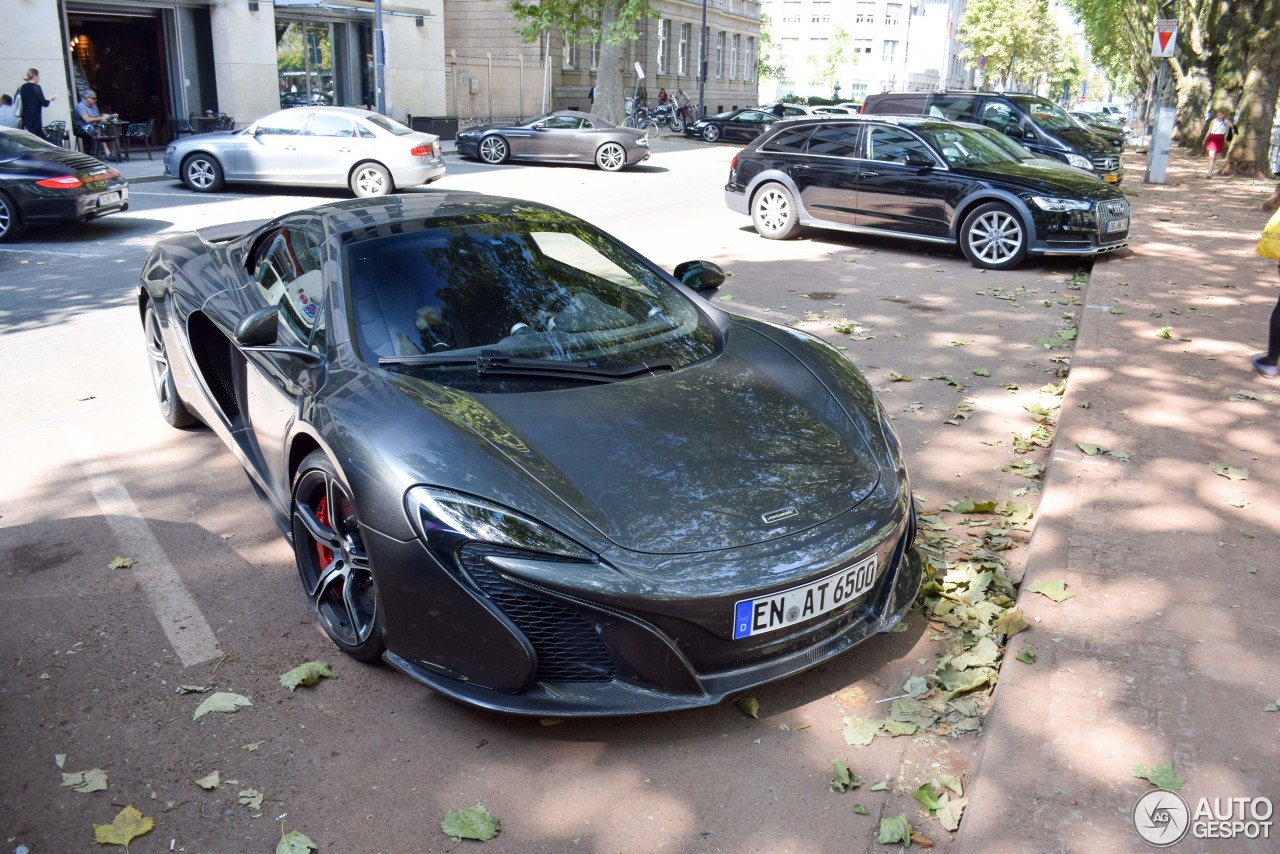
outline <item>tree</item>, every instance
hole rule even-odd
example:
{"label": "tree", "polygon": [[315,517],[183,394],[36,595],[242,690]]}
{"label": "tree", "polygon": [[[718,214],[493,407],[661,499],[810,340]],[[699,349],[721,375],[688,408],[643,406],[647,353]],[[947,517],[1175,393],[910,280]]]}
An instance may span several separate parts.
{"label": "tree", "polygon": [[761,9],[760,17],[761,23],[760,28],[759,45],[758,78],[771,78],[775,80],[781,79],[785,74],[786,70],[780,48],[771,35],[771,20],[765,11]]}
{"label": "tree", "polygon": [[1055,46],[1064,39],[1049,13],[1045,0],[969,0],[957,32],[958,39],[966,45],[960,56],[972,63],[985,56],[984,73],[988,86],[994,79],[1007,88],[1029,87],[1052,70],[1051,60],[1059,52]]}
{"label": "tree", "polygon": [[[601,41],[594,111],[610,121],[621,122],[624,117],[625,92],[623,85],[623,44],[638,38],[637,23],[646,17],[655,14],[648,0],[507,0],[507,7],[523,25],[516,30],[526,42],[531,43],[554,30],[559,30],[567,41]],[[584,33],[588,24],[598,20],[599,28],[589,36]]]}
{"label": "tree", "polygon": [[809,63],[816,71],[811,81],[813,85],[823,86],[830,89],[836,81],[839,69],[848,59],[849,35],[843,28],[837,26],[831,36],[827,41],[827,48],[825,54],[821,56],[813,55],[809,56]]}

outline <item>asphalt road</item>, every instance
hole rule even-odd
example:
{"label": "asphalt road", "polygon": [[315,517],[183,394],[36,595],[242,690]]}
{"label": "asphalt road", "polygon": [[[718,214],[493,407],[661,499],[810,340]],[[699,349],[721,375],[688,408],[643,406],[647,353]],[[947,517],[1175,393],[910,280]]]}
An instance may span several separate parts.
{"label": "asphalt road", "polygon": [[[455,843],[439,830],[443,813],[482,801],[502,822],[502,834],[486,846],[503,851],[871,851],[879,818],[906,813],[945,849],[951,840],[937,824],[916,815],[910,791],[939,772],[964,774],[979,735],[883,738],[856,752],[842,739],[842,716],[885,714],[873,701],[899,694],[905,678],[931,672],[941,648],[921,617],[824,667],[754,692],[761,718],[748,718],[734,704],[678,715],[552,724],[479,712],[454,704],[388,669],[344,660],[311,619],[287,546],[277,535],[232,456],[206,430],[172,431],[158,416],[150,387],[133,289],[142,261],[157,237],[193,227],[265,218],[343,196],[247,189],[200,197],[167,182],[134,184],[130,211],[82,227],[32,231],[23,243],[0,248],[0,450],[5,467],[0,498],[0,556],[6,624],[0,639],[0,836],[33,852],[93,850],[93,829],[132,804],[156,824],[130,851],[271,851],[283,831],[302,830],[325,851],[446,851]],[[906,243],[813,233],[789,242],[764,241],[721,198],[732,147],[660,142],[649,165],[615,175],[577,167],[481,166],[452,159],[441,185],[539,199],[590,219],[668,268],[693,257],[717,261],[732,274],[715,299],[725,308],[808,329],[847,349],[895,416],[919,499],[927,509],[966,495],[1000,497],[1037,484],[1006,471],[1012,434],[1032,426],[1021,407],[1058,369],[1037,340],[1073,323],[1072,261],[1035,262],[1010,273],[980,273],[955,254]],[[338,678],[292,694],[278,685],[279,674],[315,658],[331,662]],[[184,684],[243,694],[253,706],[192,720],[206,694],[177,692]],[[856,793],[830,793],[831,758],[844,758],[867,782]],[[63,773],[105,769],[107,790],[84,794],[62,786]],[[955,426],[943,423],[968,398],[974,415]],[[963,379],[965,390],[926,378],[940,373]],[[116,555],[138,560],[132,569],[107,568]],[[195,784],[216,770],[221,783],[210,790]],[[250,788],[264,795],[260,806],[240,802]],[[890,383],[890,371],[915,379]],[[869,792],[879,778],[890,790]]]}

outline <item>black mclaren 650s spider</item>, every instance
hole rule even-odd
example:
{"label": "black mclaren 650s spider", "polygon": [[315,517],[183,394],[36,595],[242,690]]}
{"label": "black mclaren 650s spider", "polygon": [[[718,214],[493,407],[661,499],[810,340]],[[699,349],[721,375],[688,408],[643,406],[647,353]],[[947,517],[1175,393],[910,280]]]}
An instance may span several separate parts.
{"label": "black mclaren 650s spider", "polygon": [[357,660],[382,660],[455,700],[515,714],[572,716],[650,713],[707,705],[818,664],[895,625],[912,603],[923,577],[908,476],[889,419],[859,371],[836,349],[801,331],[724,313],[701,298],[725,277],[711,262],[686,262],[669,275],[614,238],[574,216],[541,204],[469,193],[440,191],[331,203],[285,216],[245,233],[192,232],[158,242],[142,271],[138,305],[161,413],[174,427],[204,422],[234,451],[271,516],[294,549],[304,592],[332,642]]}

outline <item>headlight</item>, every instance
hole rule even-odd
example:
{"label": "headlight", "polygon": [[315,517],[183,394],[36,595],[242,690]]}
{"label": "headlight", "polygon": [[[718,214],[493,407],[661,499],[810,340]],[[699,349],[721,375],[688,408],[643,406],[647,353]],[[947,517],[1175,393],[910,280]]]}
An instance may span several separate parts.
{"label": "headlight", "polygon": [[438,488],[419,486],[406,492],[406,508],[411,520],[428,545],[446,554],[452,554],[458,546],[466,542],[481,542],[579,560],[594,560],[594,555],[556,532],[533,520],[482,499]]}
{"label": "headlight", "polygon": [[176,150],[176,146],[171,145],[166,148],[166,156],[174,154]]}
{"label": "headlight", "polygon": [[1083,211],[1091,210],[1093,206],[1091,202],[1071,199],[1037,196],[1031,196],[1029,200],[1042,210],[1052,212]]}
{"label": "headlight", "polygon": [[1092,162],[1088,159],[1079,155],[1070,153],[1066,155],[1066,161],[1069,165],[1083,169],[1092,170],[1093,166]]}

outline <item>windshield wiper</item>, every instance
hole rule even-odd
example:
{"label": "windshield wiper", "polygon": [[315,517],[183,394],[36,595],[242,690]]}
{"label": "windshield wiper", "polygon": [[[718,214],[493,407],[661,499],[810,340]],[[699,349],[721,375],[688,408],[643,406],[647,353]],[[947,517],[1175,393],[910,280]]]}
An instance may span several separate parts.
{"label": "windshield wiper", "polygon": [[466,356],[441,353],[379,358],[378,365],[431,366],[461,366],[474,365],[478,376],[533,376],[589,382],[609,382],[661,371],[674,371],[675,365],[669,362],[641,363],[616,369],[598,368],[584,362],[525,358],[506,356],[494,351],[481,351],[480,355]]}

